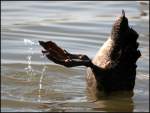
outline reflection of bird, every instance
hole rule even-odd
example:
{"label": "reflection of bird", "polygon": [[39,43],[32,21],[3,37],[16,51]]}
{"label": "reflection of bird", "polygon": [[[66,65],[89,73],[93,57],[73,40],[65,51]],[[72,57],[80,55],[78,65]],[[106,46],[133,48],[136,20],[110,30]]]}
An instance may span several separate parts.
{"label": "reflection of bird", "polygon": [[112,28],[111,36],[108,39],[100,49],[92,61],[86,55],[78,54],[71,54],[57,46],[54,42],[50,41],[47,42],[39,41],[40,45],[46,50],[42,51],[45,55],[46,54],[47,58],[58,64],[68,67],[79,66],[84,66],[88,67],[87,75],[86,80],[87,78],[87,84],[89,89],[93,91],[97,94],[97,91],[103,91],[108,94],[109,93],[113,91],[132,91],[134,87],[135,83],[136,69],[136,62],[138,58],[139,58],[141,54],[139,50],[137,50],[139,44],[137,42],[138,35],[136,31],[129,27],[128,23],[128,19],[125,17],[125,13],[126,12],[122,11],[122,15],[116,20]]}

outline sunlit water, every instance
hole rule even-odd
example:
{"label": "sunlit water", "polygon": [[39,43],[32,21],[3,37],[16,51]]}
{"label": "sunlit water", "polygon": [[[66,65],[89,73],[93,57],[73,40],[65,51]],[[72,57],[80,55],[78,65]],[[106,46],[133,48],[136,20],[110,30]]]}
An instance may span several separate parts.
{"label": "sunlit water", "polygon": [[[125,1],[127,2],[107,2],[103,1],[99,2],[97,1],[91,2],[79,2],[75,1],[65,2],[61,1],[61,2],[54,1],[50,2],[46,1],[30,2],[31,1],[21,2],[9,1],[5,2],[3,1],[1,5],[1,54],[1,110],[4,111],[149,111],[149,38],[149,16],[148,5],[133,1],[133,2]],[[114,97],[110,99],[94,100],[96,101],[90,100],[86,88],[86,80],[85,82],[86,71],[86,67],[80,67],[66,68],[62,66],[54,64],[54,63],[46,59],[41,53],[41,48],[38,43],[38,40],[42,40],[46,41],[51,40],[53,41],[70,52],[86,54],[92,59],[98,50],[107,39],[110,34],[113,22],[117,16],[121,15],[121,10],[124,9],[129,20],[129,23],[140,35],[138,40],[140,44],[139,48],[142,54],[141,58],[137,62],[138,67],[137,70],[136,82],[134,90],[134,96],[130,99],[125,96],[120,98],[118,97]]]}

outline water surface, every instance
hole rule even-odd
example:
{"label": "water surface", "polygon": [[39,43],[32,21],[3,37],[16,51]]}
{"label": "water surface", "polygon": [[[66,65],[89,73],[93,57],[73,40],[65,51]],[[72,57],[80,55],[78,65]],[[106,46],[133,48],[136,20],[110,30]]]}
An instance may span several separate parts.
{"label": "water surface", "polygon": [[[139,2],[132,1],[120,2],[121,1],[114,2],[96,1],[92,2],[86,1],[87,2],[77,1],[63,1],[59,2],[55,1],[40,1],[36,2],[28,1],[2,1],[1,7],[1,81],[1,107],[2,111],[149,111],[149,14],[149,8],[148,4],[142,4]],[[69,52],[86,54],[92,59],[98,50],[107,39],[110,34],[113,22],[114,22],[117,16],[121,15],[121,10],[124,9],[129,20],[129,24],[139,33],[139,38],[138,40],[140,44],[139,48],[142,54],[141,58],[137,61],[137,71],[136,82],[134,90],[134,96],[130,99],[125,96],[123,98],[115,97],[110,99],[90,100],[86,88],[86,80],[85,82],[86,71],[86,67],[79,67],[67,68],[57,65],[43,57],[41,53],[41,48],[38,43],[38,40],[46,41],[51,40],[55,42]]]}

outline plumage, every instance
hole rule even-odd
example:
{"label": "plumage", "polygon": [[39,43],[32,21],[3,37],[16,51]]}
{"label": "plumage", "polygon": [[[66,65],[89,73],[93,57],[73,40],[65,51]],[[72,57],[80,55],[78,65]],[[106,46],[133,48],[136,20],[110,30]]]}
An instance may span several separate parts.
{"label": "plumage", "polygon": [[139,42],[138,44],[137,40],[138,38],[138,34],[136,31],[129,27],[128,23],[128,19],[125,17],[125,13],[126,12],[122,11],[122,15],[114,22],[111,33],[107,40],[99,50],[95,56],[92,60],[86,55],[78,54],[72,54],[67,52],[66,50],[62,49],[53,42],[51,41],[46,42],[40,41],[39,40],[40,45],[46,50],[42,52],[44,53],[48,53],[46,55],[49,60],[51,60],[56,63],[67,67],[82,66],[86,66],[87,68],[87,77],[86,77],[88,89],[95,95],[101,95],[97,92],[104,92],[105,94],[109,94],[114,91],[133,91],[135,83],[136,73],[136,67],[137,67],[136,63],[137,59],[142,55],[138,49]]}

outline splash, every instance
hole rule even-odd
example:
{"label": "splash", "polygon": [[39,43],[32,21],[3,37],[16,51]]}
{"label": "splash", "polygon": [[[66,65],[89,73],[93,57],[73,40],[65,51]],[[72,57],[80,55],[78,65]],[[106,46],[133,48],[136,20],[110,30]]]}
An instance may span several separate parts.
{"label": "splash", "polygon": [[24,44],[27,45],[34,45],[36,43],[28,39],[24,39]]}
{"label": "splash", "polygon": [[42,82],[47,68],[44,58],[45,58],[45,55],[41,54],[40,57],[43,61],[44,60],[43,62],[42,60],[43,69],[42,69],[40,78],[39,83],[38,96],[38,102],[42,102],[41,101],[42,90],[43,92],[44,90],[42,86]]}
{"label": "splash", "polygon": [[[26,47],[27,45],[27,48],[28,54],[26,58],[27,58],[27,67],[25,67],[25,70],[28,76],[27,80],[30,81],[31,81],[33,76],[34,76],[35,73],[32,65],[32,57],[34,53],[33,48],[34,45],[39,45],[33,41],[28,39],[24,39],[24,43]],[[43,87],[42,82],[47,68],[46,63],[47,62],[43,59],[45,59],[45,55],[41,53],[40,56],[40,57],[42,60],[42,67],[43,67],[41,71],[41,75],[39,80],[38,93],[38,102],[41,102],[41,97],[44,90]]]}
{"label": "splash", "polygon": [[27,60],[27,64],[28,64],[26,68],[25,66],[25,70],[28,76],[27,80],[30,81],[31,81],[32,78],[34,74],[34,71],[31,64],[32,64],[32,56],[34,53],[33,49],[33,45],[34,45],[36,44],[32,41],[28,39],[24,39],[24,43],[26,47],[27,45],[28,50],[27,48],[28,54],[27,58],[26,56]]}

